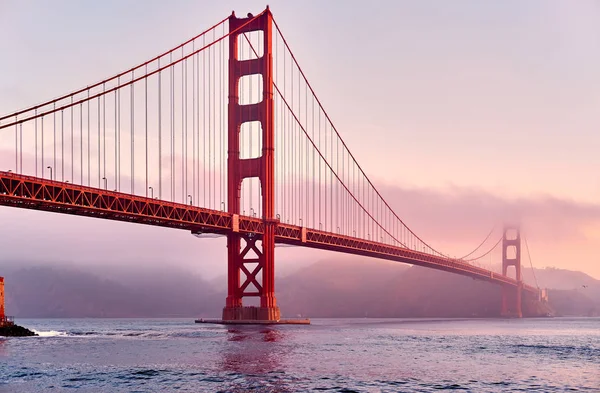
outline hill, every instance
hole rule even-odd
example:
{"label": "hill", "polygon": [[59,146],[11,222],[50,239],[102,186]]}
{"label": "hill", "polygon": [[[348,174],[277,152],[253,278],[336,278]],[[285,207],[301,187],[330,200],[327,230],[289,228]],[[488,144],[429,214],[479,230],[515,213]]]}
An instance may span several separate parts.
{"label": "hill", "polygon": [[203,280],[188,273],[174,272],[152,276],[138,281],[131,280],[124,282],[99,277],[91,273],[70,268],[37,266],[12,270],[5,273],[6,277],[6,306],[9,313],[19,317],[116,317],[184,317],[206,313],[214,315],[220,312],[221,307],[216,306],[223,298],[209,285],[203,285]]}
{"label": "hill", "polygon": [[[279,277],[276,282],[278,301],[284,316],[339,317],[492,317],[500,314],[500,288],[491,284],[444,272],[396,263],[357,257],[345,257],[319,261],[286,277]],[[7,311],[18,317],[213,317],[220,316],[226,294],[224,279],[208,281],[188,272],[165,268],[152,268],[136,271],[125,269],[104,274],[68,267],[49,266],[4,267],[2,272],[6,277]],[[550,290],[550,303],[559,315],[600,315],[600,282],[581,272],[555,269],[537,269],[535,274],[541,287],[556,288]],[[533,271],[524,269],[526,280],[533,284]]]}

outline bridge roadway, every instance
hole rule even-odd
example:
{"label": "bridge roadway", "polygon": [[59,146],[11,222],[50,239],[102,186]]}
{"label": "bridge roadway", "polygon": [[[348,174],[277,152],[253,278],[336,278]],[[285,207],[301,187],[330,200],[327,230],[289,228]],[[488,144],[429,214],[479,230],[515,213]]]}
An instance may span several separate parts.
{"label": "bridge roadway", "polygon": [[[177,203],[58,181],[0,171],[0,205],[121,221],[188,230],[192,232],[226,234],[231,232],[252,233],[259,235],[263,232],[263,221],[259,218],[233,214],[226,212]],[[339,252],[401,262],[455,273],[500,285],[515,287],[520,284],[514,279],[458,260],[416,251],[405,248],[343,235],[281,223],[277,223],[275,243],[287,244]],[[523,283],[523,291],[537,295],[538,289]]]}

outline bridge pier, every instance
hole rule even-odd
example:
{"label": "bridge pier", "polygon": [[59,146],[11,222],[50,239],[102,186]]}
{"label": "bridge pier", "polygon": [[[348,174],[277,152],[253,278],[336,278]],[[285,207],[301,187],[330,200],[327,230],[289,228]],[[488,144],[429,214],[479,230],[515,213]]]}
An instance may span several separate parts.
{"label": "bridge pier", "polygon": [[516,279],[518,283],[517,287],[502,286],[502,299],[501,316],[506,317],[511,317],[522,318],[522,289],[523,283],[521,273],[521,242],[520,227],[512,225],[510,226],[505,226],[503,233],[502,246],[502,274],[506,276],[509,267],[515,267]]}
{"label": "bridge pier", "polygon": [[522,310],[522,286],[515,287],[517,288],[504,286],[502,288],[502,301],[501,316],[508,318],[510,317],[515,318],[522,318],[523,315]]}

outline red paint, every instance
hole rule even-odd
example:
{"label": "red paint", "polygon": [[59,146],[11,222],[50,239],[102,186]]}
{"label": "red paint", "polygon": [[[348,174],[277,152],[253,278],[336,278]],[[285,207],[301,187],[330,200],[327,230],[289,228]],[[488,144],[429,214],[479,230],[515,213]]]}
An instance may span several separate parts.
{"label": "red paint", "polygon": [[[502,274],[507,277],[508,268],[514,265],[516,278],[516,286],[502,286],[502,307],[501,314],[504,316],[514,316],[520,318],[522,317],[522,291],[524,287],[521,274],[521,239],[520,228],[516,226],[506,226],[503,231],[502,248]],[[515,247],[515,256],[509,256],[508,249],[511,247]],[[514,300],[513,306],[509,305],[509,297]],[[509,237],[509,233],[514,233],[515,237]],[[513,296],[509,296],[511,291],[514,291]]]}
{"label": "red paint", "polygon": [[[242,181],[246,178],[256,177],[260,180],[263,210],[262,215],[263,230],[260,247],[257,242],[260,238],[254,234],[242,234],[231,231],[228,235],[228,293],[223,314],[223,320],[234,320],[247,319],[251,315],[253,319],[266,320],[279,320],[280,313],[276,303],[274,291],[274,259],[275,229],[278,223],[274,218],[274,124],[273,99],[272,38],[272,16],[268,8],[257,17],[237,18],[233,13],[229,19],[229,91],[228,114],[228,211],[233,215],[239,215],[240,211]],[[249,159],[240,159],[240,132],[243,122],[259,121],[262,128],[262,153],[260,157]],[[263,56],[255,59],[238,60],[238,36],[254,31],[263,31]],[[261,102],[253,104],[241,105],[239,101],[239,82],[242,77],[257,74],[262,75],[263,95]],[[260,296],[260,307],[257,314],[244,311],[242,302],[244,297]],[[257,256],[252,258],[247,255],[251,252]],[[262,284],[257,278],[262,274]],[[248,264],[257,265],[250,269]],[[245,279],[241,282],[242,272]],[[248,290],[251,285],[254,290]]]}

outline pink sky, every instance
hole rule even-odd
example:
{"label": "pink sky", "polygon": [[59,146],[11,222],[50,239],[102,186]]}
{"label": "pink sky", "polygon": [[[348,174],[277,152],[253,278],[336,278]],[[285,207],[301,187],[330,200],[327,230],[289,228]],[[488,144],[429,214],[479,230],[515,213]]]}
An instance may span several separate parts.
{"label": "pink sky", "polygon": [[[406,222],[434,246],[459,254],[475,246],[494,225],[508,216],[522,217],[536,265],[580,269],[600,279],[600,180],[595,169],[600,167],[600,119],[597,114],[600,103],[600,6],[591,0],[572,3],[553,1],[515,2],[381,2],[367,7],[360,2],[271,2],[271,8],[314,88],[355,156]],[[0,5],[0,34],[7,39],[0,41],[0,50],[13,56],[0,64],[0,74],[10,76],[0,80],[0,112],[6,113],[87,85],[144,60],[187,39],[232,12],[259,12],[265,5],[254,0],[211,3],[177,1],[169,4],[158,1],[122,4],[113,0],[92,5],[69,0],[50,4],[31,1]],[[185,265],[213,275],[224,273],[225,251],[222,241],[197,240],[186,234],[167,230],[0,208],[0,220],[12,223],[0,230],[4,250],[8,244],[36,244],[26,249],[8,246],[7,257],[98,261],[105,258],[113,263],[151,259]],[[289,250],[279,249],[282,265],[291,260],[320,258],[310,251],[296,259]],[[154,245],[161,240],[173,245],[171,251]],[[197,266],[198,254],[208,255],[202,266]]]}

